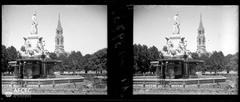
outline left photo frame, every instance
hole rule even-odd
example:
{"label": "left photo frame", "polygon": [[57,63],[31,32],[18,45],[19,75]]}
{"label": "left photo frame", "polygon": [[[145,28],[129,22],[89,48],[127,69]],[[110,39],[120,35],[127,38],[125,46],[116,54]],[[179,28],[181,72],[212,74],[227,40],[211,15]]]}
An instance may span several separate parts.
{"label": "left photo frame", "polygon": [[107,5],[2,5],[2,56],[1,60],[2,88],[2,94],[8,97],[23,95],[29,96],[34,95],[107,95],[107,15]]}

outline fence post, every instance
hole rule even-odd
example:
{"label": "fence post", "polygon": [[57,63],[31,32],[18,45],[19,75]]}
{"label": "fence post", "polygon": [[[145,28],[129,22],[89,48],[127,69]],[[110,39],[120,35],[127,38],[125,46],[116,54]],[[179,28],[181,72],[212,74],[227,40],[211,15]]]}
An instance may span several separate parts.
{"label": "fence post", "polygon": [[55,86],[55,80],[53,80],[53,89]]}
{"label": "fence post", "polygon": [[183,84],[184,89],[185,87],[186,81],[184,79]]}
{"label": "fence post", "polygon": [[13,88],[13,78],[11,81],[11,85]]}
{"label": "fence post", "polygon": [[74,86],[76,89],[76,82],[75,84],[74,80],[72,80]]}
{"label": "fence post", "polygon": [[69,78],[68,83],[69,85],[68,85],[70,89],[70,79]]}
{"label": "fence post", "polygon": [[20,82],[21,87],[24,87],[24,81],[22,80],[18,81]]}
{"label": "fence post", "polygon": [[145,81],[144,79],[143,86],[145,89]]}
{"label": "fence post", "polygon": [[198,84],[197,85],[199,89],[200,86],[200,80],[198,80]]}
{"label": "fence post", "polygon": [[23,81],[26,83],[24,83],[24,87],[27,87],[27,81]]}
{"label": "fence post", "polygon": [[40,80],[38,80],[38,86],[40,89]]}
{"label": "fence post", "polygon": [[169,86],[171,89],[171,80],[169,80]]}

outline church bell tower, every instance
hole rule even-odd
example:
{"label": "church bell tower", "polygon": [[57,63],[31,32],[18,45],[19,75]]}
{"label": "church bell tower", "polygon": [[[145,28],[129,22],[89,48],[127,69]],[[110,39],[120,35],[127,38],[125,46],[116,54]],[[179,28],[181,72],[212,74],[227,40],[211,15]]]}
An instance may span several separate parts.
{"label": "church bell tower", "polygon": [[199,55],[207,53],[205,43],[206,39],[205,41],[205,32],[202,22],[202,16],[200,13],[200,23],[198,29],[197,44],[197,52]]}
{"label": "church bell tower", "polygon": [[64,40],[63,33],[63,29],[61,25],[60,16],[60,14],[58,14],[58,24],[56,30],[55,45],[55,52],[57,55],[58,56],[63,53],[65,52],[64,49]]}

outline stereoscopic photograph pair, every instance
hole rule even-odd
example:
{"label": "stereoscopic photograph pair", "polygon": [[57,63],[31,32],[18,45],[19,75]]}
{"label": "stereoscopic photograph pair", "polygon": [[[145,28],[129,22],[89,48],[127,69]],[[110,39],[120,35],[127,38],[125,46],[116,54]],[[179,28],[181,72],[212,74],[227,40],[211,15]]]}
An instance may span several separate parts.
{"label": "stereoscopic photograph pair", "polygon": [[[118,39],[125,39],[126,35],[131,35],[130,40],[133,43],[116,42],[111,30],[113,21],[108,17],[115,14],[112,12],[108,12],[108,5],[2,5],[2,34],[1,61],[2,95],[9,98],[21,95],[27,97],[34,95],[109,95],[109,91],[114,90],[113,82],[117,86],[127,82],[118,77],[125,76],[116,74],[116,78],[112,75],[115,70],[123,70],[127,69],[126,73],[131,73],[130,78],[131,80],[127,86],[131,88],[129,93],[133,95],[238,95],[238,60],[239,8],[235,5],[149,5],[132,5],[132,28],[128,28],[120,25],[114,25],[119,33]],[[117,57],[115,61],[111,61],[113,56],[125,57],[131,59],[129,69],[125,68],[125,62]],[[118,48],[122,44],[130,47],[131,56],[125,56],[129,53],[123,49]],[[130,29],[130,32],[121,34],[120,29]],[[118,62],[122,65],[118,66],[111,62]],[[120,51],[118,56],[114,51]],[[121,19],[119,16],[114,18]],[[114,46],[110,45],[114,42]],[[111,82],[111,86],[107,85]]]}

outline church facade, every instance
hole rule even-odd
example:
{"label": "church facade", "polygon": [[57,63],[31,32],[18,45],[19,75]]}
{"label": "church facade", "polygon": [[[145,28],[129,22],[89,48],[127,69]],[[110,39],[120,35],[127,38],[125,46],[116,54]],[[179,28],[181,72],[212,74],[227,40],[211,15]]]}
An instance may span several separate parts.
{"label": "church facade", "polygon": [[202,22],[202,15],[200,15],[200,22],[197,32],[198,32],[197,41],[197,52],[199,55],[206,54],[207,53],[206,48],[205,42],[206,44],[205,32]]}
{"label": "church facade", "polygon": [[57,55],[58,56],[61,54],[65,53],[64,48],[64,40],[63,33],[63,29],[61,25],[60,16],[60,14],[58,14],[58,24],[56,29],[55,44],[55,51],[54,51]]}

